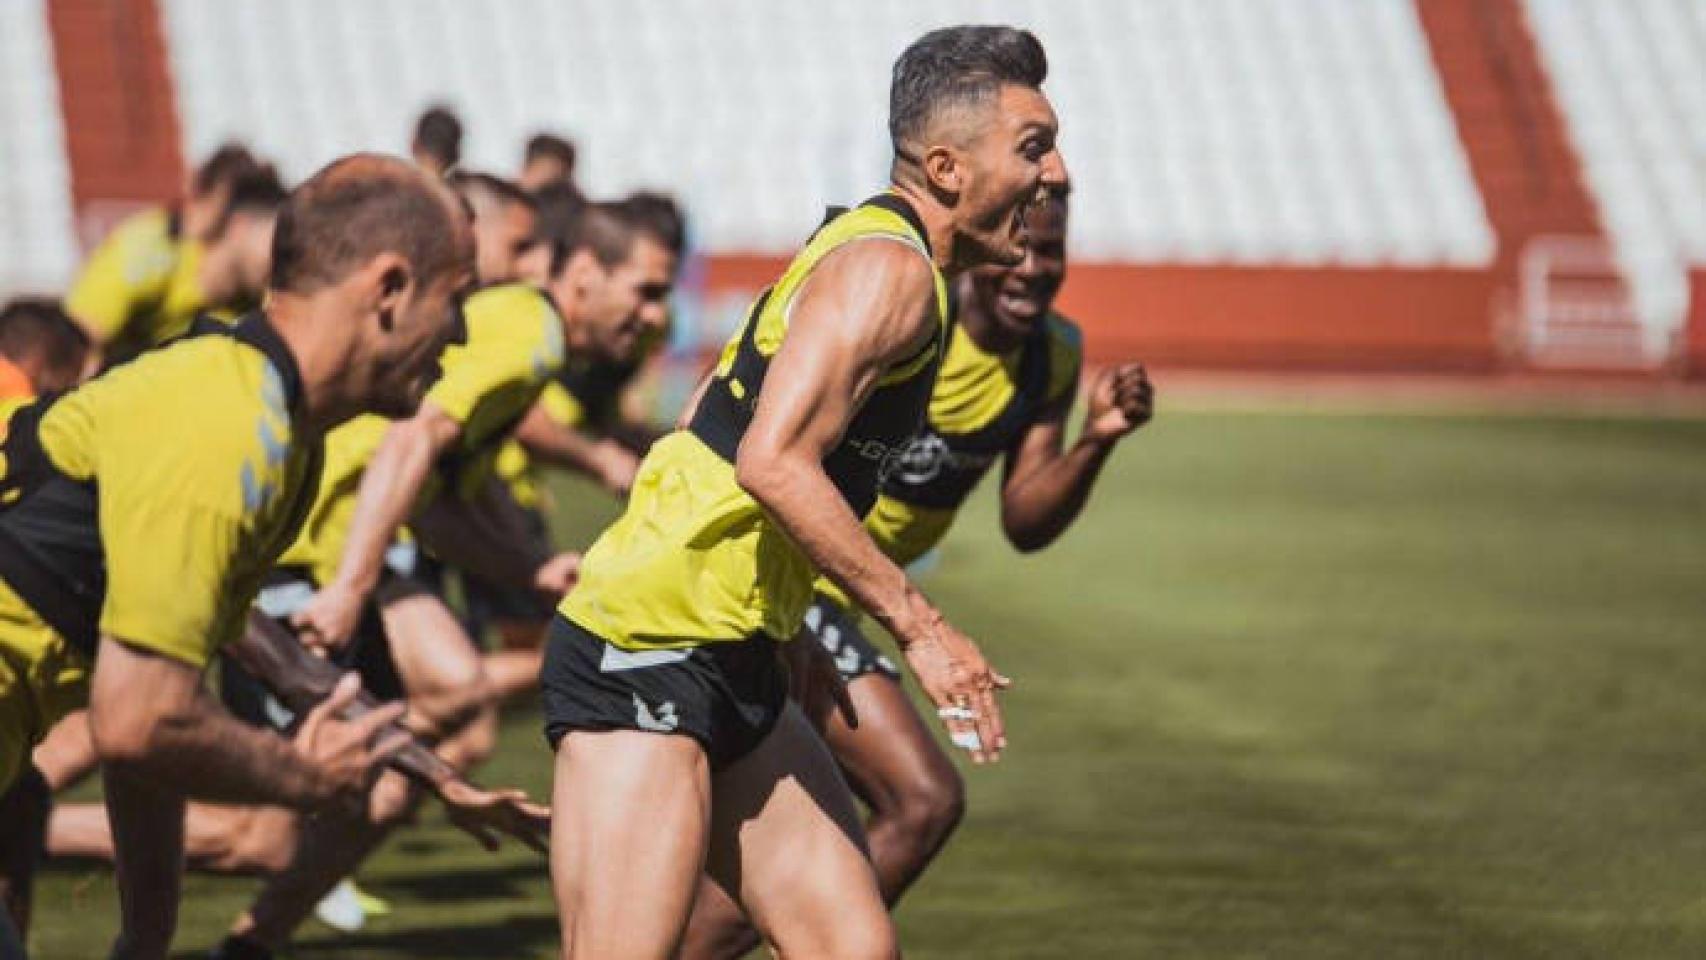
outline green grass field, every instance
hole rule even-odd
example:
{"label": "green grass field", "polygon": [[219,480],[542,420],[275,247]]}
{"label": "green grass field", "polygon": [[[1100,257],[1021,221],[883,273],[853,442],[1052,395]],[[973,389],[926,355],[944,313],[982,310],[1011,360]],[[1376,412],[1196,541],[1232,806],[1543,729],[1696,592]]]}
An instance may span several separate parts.
{"label": "green grass field", "polygon": [[[909,957],[1689,957],[1706,955],[1706,447],[1706,422],[1168,413],[1118,454],[1083,523],[1051,552],[1022,559],[1004,547],[986,489],[949,544],[928,588],[1017,683],[1007,700],[1011,750],[997,768],[968,770],[972,809],[960,834],[899,912]],[[306,928],[293,956],[371,958],[554,957],[555,924],[542,861],[518,851],[490,857],[443,826],[436,813],[392,844],[361,876],[397,909],[352,939]],[[38,888],[37,957],[101,957],[117,916],[107,869],[54,867]],[[254,887],[253,880],[190,878],[178,942],[186,958],[204,952]],[[482,777],[545,792],[550,770],[531,709],[511,714],[500,756]],[[614,509],[565,483],[568,528],[583,534]]]}

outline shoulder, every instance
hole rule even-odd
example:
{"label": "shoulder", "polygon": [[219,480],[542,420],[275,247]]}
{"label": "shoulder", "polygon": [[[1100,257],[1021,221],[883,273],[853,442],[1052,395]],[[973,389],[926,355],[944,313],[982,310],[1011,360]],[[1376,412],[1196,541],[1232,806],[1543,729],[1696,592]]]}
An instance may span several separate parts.
{"label": "shoulder", "polygon": [[537,316],[543,311],[555,312],[550,300],[541,290],[525,283],[510,283],[485,288],[470,296],[464,304],[464,311],[470,321],[475,319],[508,318],[525,315]]}

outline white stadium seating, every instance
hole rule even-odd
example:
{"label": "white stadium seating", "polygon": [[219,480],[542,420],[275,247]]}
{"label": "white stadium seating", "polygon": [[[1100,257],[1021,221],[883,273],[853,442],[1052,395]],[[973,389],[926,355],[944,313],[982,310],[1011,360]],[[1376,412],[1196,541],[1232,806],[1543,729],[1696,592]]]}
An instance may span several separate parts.
{"label": "white stadium seating", "polygon": [[1668,338],[1681,326],[1688,301],[1687,265],[1706,265],[1706,3],[1696,0],[1526,0],[1526,10],[1586,177],[1623,273],[1629,280],[1642,324],[1656,339]]}
{"label": "white stadium seating", "polygon": [[432,101],[449,102],[468,122],[467,164],[512,170],[526,136],[542,127],[565,131],[583,144],[583,182],[598,195],[650,185],[675,190],[691,205],[700,243],[716,252],[784,253],[814,226],[823,204],[855,200],[882,183],[887,168],[886,95],[889,65],[905,44],[929,27],[958,22],[1010,22],[1035,29],[1052,55],[1051,91],[1063,120],[1065,149],[1079,198],[1073,240],[1082,257],[1123,261],[1476,266],[1490,262],[1495,245],[1411,0],[933,0],[791,0],[598,2],[403,0],[165,0],[167,34],[188,157],[202,156],[226,138],[246,138],[298,178],[340,153],[361,148],[404,149],[413,118]]}
{"label": "white stadium seating", "polygon": [[68,282],[76,260],[68,164],[52,45],[46,17],[45,0],[0,0],[0,291],[56,292]]}

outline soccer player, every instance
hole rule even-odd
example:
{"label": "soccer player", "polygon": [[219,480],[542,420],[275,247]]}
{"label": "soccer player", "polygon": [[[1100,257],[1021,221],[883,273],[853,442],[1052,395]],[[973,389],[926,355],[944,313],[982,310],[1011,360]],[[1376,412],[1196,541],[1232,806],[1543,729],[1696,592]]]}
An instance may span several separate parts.
{"label": "soccer player", "polygon": [[[248,727],[226,714],[202,689],[201,676],[211,655],[242,632],[248,603],[311,499],[322,432],[365,409],[405,415],[418,404],[433,358],[456,329],[454,299],[471,279],[472,241],[457,202],[402,162],[366,156],[340,160],[314,177],[287,200],[275,239],[268,303],[228,333],[192,337],[59,396],[21,408],[9,417],[0,498],[0,781],[12,800],[42,787],[25,769],[28,746],[64,712],[88,702],[116,842],[123,923],[115,956],[164,957],[175,926],[185,797],[282,804],[304,810],[360,809],[378,765],[402,745],[394,736],[371,742],[399,711],[380,708],[349,724],[336,718],[356,692],[347,678],[289,740]],[[37,819],[0,819],[12,849],[35,849]]]}
{"label": "soccer player", "polygon": [[[625,512],[585,556],[578,581],[553,622],[542,680],[546,733],[556,752],[551,859],[565,957],[669,957],[682,935],[703,869],[734,898],[781,956],[894,956],[898,948],[851,798],[822,742],[788,698],[778,652],[801,625],[819,569],[890,630],[954,736],[981,762],[996,759],[1005,744],[995,692],[1007,683],[878,548],[859,522],[876,498],[879,480],[920,424],[946,334],[948,278],[983,263],[1018,263],[1024,256],[1026,209],[1066,179],[1053,110],[1041,90],[1047,59],[1034,35],[1010,27],[968,26],[931,31],[909,47],[895,64],[890,94],[891,190],[826,223],[761,299],[725,352],[688,428],[659,440],[645,459]],[[793,656],[811,656],[812,644],[793,644]]]}
{"label": "soccer player", "polygon": [[563,137],[547,133],[540,133],[530,138],[525,148],[524,161],[518,180],[521,186],[528,191],[537,191],[551,184],[573,185],[577,155],[577,151],[573,142]]}
{"label": "soccer player", "polygon": [[537,201],[528,193],[509,181],[487,174],[468,171],[455,171],[446,181],[468,204],[473,213],[477,255],[477,277],[481,287],[520,280],[520,262],[536,243]]}
{"label": "soccer player", "polygon": [[[865,526],[886,555],[904,567],[937,547],[976,485],[998,461],[1003,462],[1002,525],[1011,543],[1022,552],[1038,551],[1058,538],[1079,514],[1113,446],[1152,417],[1154,393],[1140,364],[1123,364],[1103,370],[1089,390],[1089,410],[1077,441],[1065,446],[1067,419],[1076,395],[1083,358],[1076,325],[1051,309],[1066,272],[1067,193],[1060,189],[1030,214],[1026,255],[1018,266],[995,265],[971,269],[959,285],[957,321],[929,405],[925,427],[887,480]],[[827,700],[802,705],[818,725],[854,791],[871,809],[866,826],[878,884],[891,907],[925,868],[957,824],[965,803],[963,782],[901,689],[899,672],[864,634],[844,594],[822,581],[805,621],[808,632],[831,653],[846,684],[857,726]],[[706,883],[681,955],[690,958],[742,956],[756,945],[756,936],[727,898]]]}
{"label": "soccer player", "polygon": [[87,335],[64,311],[56,301],[47,298],[19,297],[0,308],[0,431],[5,416],[11,409],[40,394],[55,393],[73,387],[81,377],[90,345]]}
{"label": "soccer player", "polygon": [[127,361],[144,350],[185,334],[197,316],[207,311],[225,311],[228,318],[255,305],[266,282],[274,222],[285,192],[270,166],[229,161],[230,179],[208,188],[225,196],[222,212],[202,237],[187,233],[177,213],[171,208],[147,211],[120,224],[92,253],[67,295],[65,309],[86,330],[106,365]]}
{"label": "soccer player", "polygon": [[[307,589],[297,591],[306,601],[293,610],[278,608],[311,647],[356,657],[374,692],[409,695],[410,715],[423,733],[461,734],[488,699],[477,652],[441,599],[406,578],[385,575],[385,557],[399,529],[419,511],[441,517],[441,501],[477,496],[493,481],[492,462],[498,447],[568,355],[619,363],[631,355],[648,331],[662,325],[669,290],[667,252],[620,204],[592,206],[573,239],[559,244],[550,284],[543,290],[519,283],[484,289],[466,302],[467,342],[445,351],[442,375],[413,416],[390,424],[358,419],[331,436],[322,489],[298,541],[283,557],[284,572]],[[389,787],[385,775],[380,817],[321,817],[304,828],[292,867],[270,879],[251,908],[236,921],[218,956],[231,959],[262,957],[284,942],[316,903],[381,841],[413,802],[400,783]],[[452,536],[423,537],[451,564],[482,569],[510,584],[531,585],[556,597],[565,592],[580,558],[573,554],[550,555],[548,543],[508,529],[471,523]],[[464,769],[491,748],[476,735],[449,738],[440,754],[454,766]],[[376,608],[384,630],[361,630]]]}
{"label": "soccer player", "polygon": [[443,178],[460,163],[464,130],[461,121],[449,107],[441,104],[429,107],[417,120],[410,146],[411,155],[419,166],[435,176]]}

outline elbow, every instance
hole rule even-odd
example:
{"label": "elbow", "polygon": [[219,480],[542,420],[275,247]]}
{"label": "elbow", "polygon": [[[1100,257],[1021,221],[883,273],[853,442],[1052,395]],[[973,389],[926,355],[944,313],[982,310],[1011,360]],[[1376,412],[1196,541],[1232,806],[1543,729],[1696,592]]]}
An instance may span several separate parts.
{"label": "elbow", "polygon": [[1057,533],[1046,528],[1044,524],[1030,521],[1024,518],[1004,514],[1002,518],[1003,533],[1012,547],[1021,554],[1033,554],[1047,547],[1055,540]]}
{"label": "elbow", "polygon": [[787,473],[783,457],[777,451],[765,444],[743,441],[738,448],[734,466],[735,479],[738,486],[762,505],[769,505]]}
{"label": "elbow", "polygon": [[148,760],[158,718],[138,715],[137,711],[118,704],[110,704],[98,698],[91,702],[89,714],[91,739],[97,756],[103,765],[119,769],[133,769],[142,765]]}

